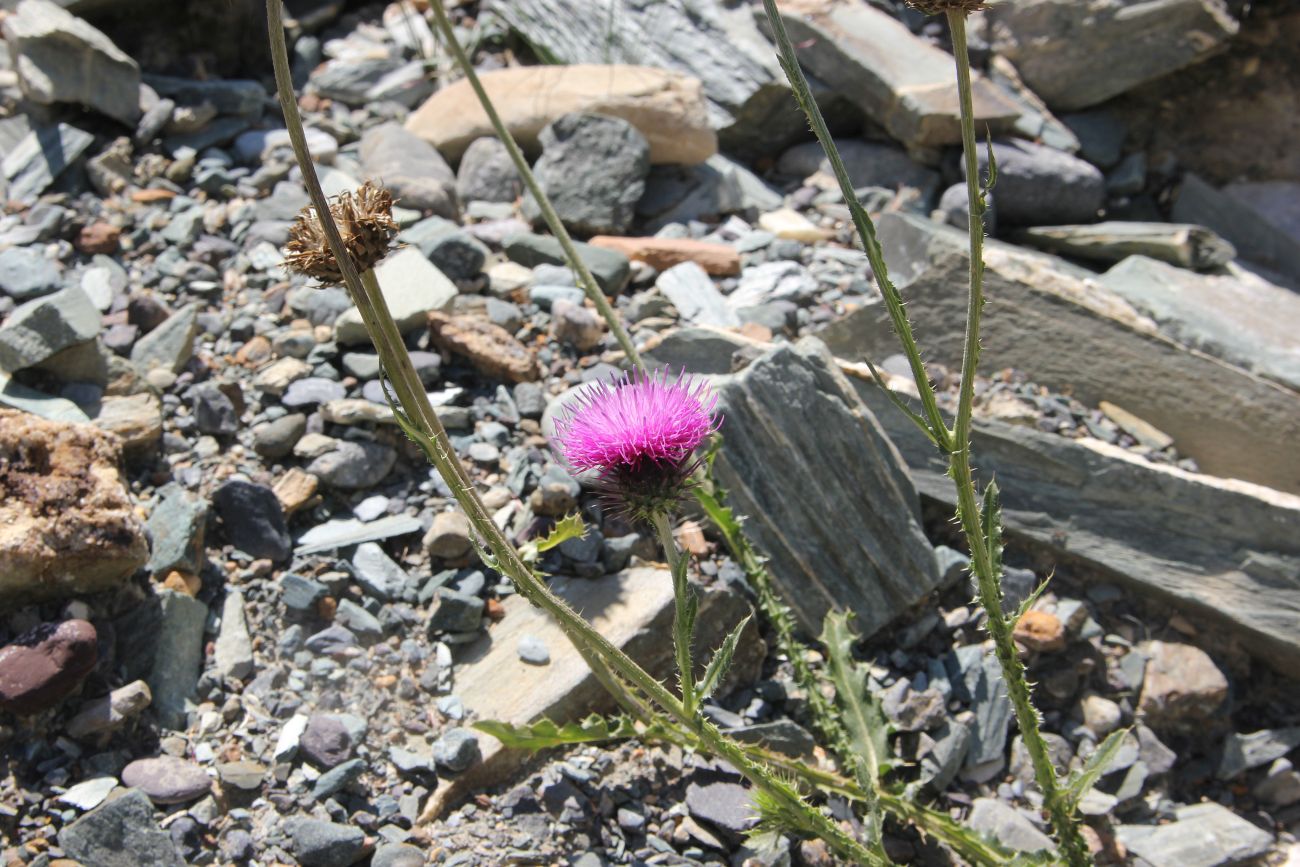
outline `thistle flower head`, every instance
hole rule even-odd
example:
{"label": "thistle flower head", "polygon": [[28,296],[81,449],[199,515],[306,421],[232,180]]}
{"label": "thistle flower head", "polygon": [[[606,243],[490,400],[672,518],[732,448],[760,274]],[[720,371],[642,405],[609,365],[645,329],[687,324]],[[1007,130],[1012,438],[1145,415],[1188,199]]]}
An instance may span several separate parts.
{"label": "thistle flower head", "polygon": [[717,400],[702,382],[680,373],[674,380],[666,369],[660,374],[629,373],[595,385],[562,411],[555,421],[554,448],[566,464],[578,471],[596,470],[606,496],[635,518],[646,519],[671,509],[681,496],[698,462],[693,456],[696,449],[721,424],[715,412]]}
{"label": "thistle flower head", "polygon": [[[385,256],[398,228],[391,215],[393,200],[390,191],[367,182],[354,193],[345,192],[336,197],[330,206],[330,213],[338,227],[345,249],[359,272],[371,269]],[[300,212],[290,231],[286,260],[287,267],[325,283],[340,284],[343,278],[339,265],[329,245],[320,217],[310,205]]]}

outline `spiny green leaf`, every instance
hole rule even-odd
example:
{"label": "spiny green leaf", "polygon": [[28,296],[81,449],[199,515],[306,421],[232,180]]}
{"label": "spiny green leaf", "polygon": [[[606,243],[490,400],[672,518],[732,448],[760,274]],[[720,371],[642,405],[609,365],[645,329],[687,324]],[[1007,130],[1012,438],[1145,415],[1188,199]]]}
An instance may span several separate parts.
{"label": "spiny green leaf", "polygon": [[529,725],[519,726],[498,721],[485,720],[473,723],[473,727],[497,738],[508,748],[517,748],[535,751],[561,745],[597,742],[638,737],[638,732],[632,720],[625,715],[609,718],[593,715],[580,722],[572,722],[559,726],[554,721],[545,718]]}
{"label": "spiny green leaf", "polygon": [[984,491],[982,517],[984,534],[994,576],[1000,576],[1002,572],[1002,562],[1003,544],[1000,493],[995,480],[990,480]]}
{"label": "spiny green leaf", "polygon": [[1051,580],[1052,576],[1051,574],[1036,586],[1028,596],[1020,605],[1013,622],[1018,622],[1034,605],[1046,590]]}
{"label": "spiny green leaf", "polygon": [[710,696],[718,686],[730,666],[737,645],[742,633],[750,621],[750,615],[746,615],[726,637],[713,656],[703,676],[699,681],[696,687],[696,697],[698,701],[702,701]]}
{"label": "spiny green leaf", "polygon": [[877,789],[881,776],[893,765],[888,743],[889,725],[879,699],[868,691],[866,671],[853,660],[851,648],[857,637],[849,626],[850,614],[832,611],[826,616],[821,639],[828,652],[828,671],[836,689],[842,720],[848,732],[853,759],[857,764],[859,783],[869,795]]}
{"label": "spiny green leaf", "polygon": [[1094,786],[1118,754],[1126,737],[1130,735],[1131,730],[1126,728],[1111,733],[1097,748],[1095,752],[1089,757],[1082,768],[1074,772],[1064,787],[1064,794],[1073,808],[1082,798],[1087,791]]}
{"label": "spiny green leaf", "polygon": [[551,531],[545,537],[535,541],[536,549],[539,553],[547,551],[570,539],[584,537],[586,533],[586,527],[579,514],[575,512],[570,514],[559,520]]}

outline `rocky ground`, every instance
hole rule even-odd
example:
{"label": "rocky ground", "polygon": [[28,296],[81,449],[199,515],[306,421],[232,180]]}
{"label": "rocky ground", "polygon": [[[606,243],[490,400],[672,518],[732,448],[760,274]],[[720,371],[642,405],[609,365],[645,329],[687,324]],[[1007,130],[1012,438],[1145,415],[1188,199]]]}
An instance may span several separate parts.
{"label": "rocky ground", "polygon": [[[208,34],[125,20],[118,5],[22,0],[3,14],[0,139],[6,192],[0,242],[0,853],[9,865],[166,865],[833,864],[822,843],[749,835],[755,815],[733,769],[673,747],[635,742],[552,751],[528,762],[470,724],[578,716],[609,706],[564,638],[479,559],[450,491],[393,423],[369,339],[345,292],[285,273],[282,246],[306,198],[264,67],[229,69],[232,52],[202,45],[256,30],[257,5],[234,3]],[[1290,444],[1300,432],[1300,237],[1292,156],[1263,121],[1240,175],[1226,176],[1188,155],[1179,116],[1152,130],[1148,108],[1213,67],[1233,73],[1216,94],[1244,89],[1262,63],[1278,105],[1300,96],[1272,64],[1300,25],[1296,8],[1227,8],[1217,0],[1162,0],[1124,17],[1027,0],[973,20],[980,122],[998,137],[983,371],[977,390],[977,466],[1000,481],[1007,510],[1009,605],[1051,575],[1050,587],[1016,628],[1060,769],[1078,768],[1110,731],[1130,727],[1119,756],[1081,805],[1099,862],[1167,867],[1300,863],[1300,706],[1292,679],[1300,658],[1300,462]],[[649,359],[710,376],[727,418],[716,470],[805,631],[835,606],[856,611],[872,685],[894,725],[895,782],[1016,850],[1047,846],[1037,793],[968,587],[944,468],[865,371],[871,357],[905,401],[908,376],[837,187],[792,102],[750,2],[611,2],[600,16],[575,0],[487,0],[454,9],[459,30],[591,268]],[[499,144],[413,5],[289,3],[294,68],[318,170],[331,193],[379,178],[398,196],[399,247],[378,275],[426,387],[499,525],[522,543],[579,509],[589,530],[541,558],[557,589],[645,664],[666,675],[671,588],[650,535],[605,510],[548,452],[549,419],[566,393],[616,371],[623,355],[579,289]],[[945,28],[903,6],[844,1],[792,3],[787,18],[915,323],[946,409],[954,405],[964,312],[964,209]],[[726,692],[708,711],[720,726],[811,763],[827,763],[802,693],[766,624],[748,633]],[[700,646],[713,646],[754,602],[744,575],[705,520],[687,510],[678,530],[705,599]],[[885,844],[897,863],[955,864],[939,845],[892,823]],[[1209,151],[1249,148],[1229,137],[1207,141]]]}

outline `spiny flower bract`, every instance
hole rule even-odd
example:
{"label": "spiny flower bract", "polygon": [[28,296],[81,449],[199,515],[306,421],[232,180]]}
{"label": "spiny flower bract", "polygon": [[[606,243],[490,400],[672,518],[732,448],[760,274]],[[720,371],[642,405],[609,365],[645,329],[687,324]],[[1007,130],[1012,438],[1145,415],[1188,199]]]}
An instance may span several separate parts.
{"label": "spiny flower bract", "polygon": [[659,374],[631,373],[595,384],[560,413],[555,422],[554,446],[564,462],[576,471],[596,471],[607,496],[635,517],[647,519],[674,506],[697,463],[693,456],[696,448],[720,426],[715,411],[717,399],[702,382],[680,373],[674,380],[666,369]]}

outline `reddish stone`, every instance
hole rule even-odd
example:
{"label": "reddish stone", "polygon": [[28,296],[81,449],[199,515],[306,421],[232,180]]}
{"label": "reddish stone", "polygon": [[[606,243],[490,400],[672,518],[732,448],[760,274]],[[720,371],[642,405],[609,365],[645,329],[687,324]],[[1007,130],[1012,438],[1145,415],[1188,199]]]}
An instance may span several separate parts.
{"label": "reddish stone", "polygon": [[741,268],[739,253],[733,246],[683,238],[629,237],[598,235],[588,241],[593,246],[619,251],[631,259],[643,261],[660,272],[685,261],[694,261],[708,273],[717,276],[739,275]]}
{"label": "reddish stone", "polygon": [[110,255],[118,251],[121,232],[121,228],[102,221],[85,226],[81,229],[75,246],[82,253],[87,255],[100,254]]}
{"label": "reddish stone", "polygon": [[98,662],[96,629],[85,620],[70,620],[58,624],[48,623],[35,627],[0,650],[0,710],[22,715],[30,715],[52,707],[74,690]]}
{"label": "reddish stone", "polygon": [[1014,638],[1030,651],[1050,653],[1062,650],[1066,645],[1065,630],[1058,617],[1048,612],[1031,610],[1024,613],[1014,628]]}

